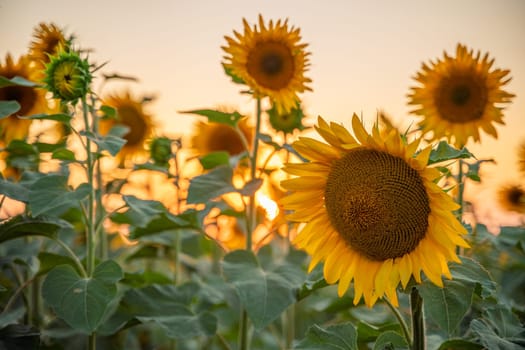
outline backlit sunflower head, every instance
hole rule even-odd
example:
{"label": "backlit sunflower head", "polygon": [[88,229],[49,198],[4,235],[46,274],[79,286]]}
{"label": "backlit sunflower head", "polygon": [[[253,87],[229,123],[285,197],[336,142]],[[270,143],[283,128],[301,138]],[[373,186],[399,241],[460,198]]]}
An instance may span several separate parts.
{"label": "backlit sunflower head", "polygon": [[[20,109],[16,112],[9,116],[0,120],[0,139],[8,144],[15,139],[24,139],[27,137],[31,123],[31,119],[21,119],[17,116],[27,116],[35,114],[48,112],[47,102],[45,96],[45,90],[39,88],[16,85],[11,85],[0,88],[0,101],[17,101],[20,105]],[[0,76],[11,79],[17,76],[27,79],[25,80],[36,81],[36,70],[31,66],[30,61],[27,56],[22,56],[15,62],[10,54],[6,55],[5,63],[0,64]]]}
{"label": "backlit sunflower head", "polygon": [[29,50],[30,51],[29,56],[40,68],[44,68],[45,65],[50,62],[50,56],[56,55],[59,51],[63,49],[67,51],[70,39],[66,39],[63,30],[53,23],[45,23],[43,22],[38,24],[34,29],[33,36],[33,40],[30,45]]}
{"label": "backlit sunflower head", "polygon": [[514,184],[501,187],[498,192],[498,200],[501,207],[506,210],[515,212],[525,214],[525,189],[521,186]]}
{"label": "backlit sunflower head", "polygon": [[46,89],[53,93],[53,97],[64,102],[73,102],[86,95],[89,90],[92,77],[87,59],[82,59],[76,51],[60,51],[57,55],[51,57],[50,62],[46,65],[44,82]]}
{"label": "backlit sunflower head", "polygon": [[423,133],[433,132],[432,140],[436,140],[445,137],[458,148],[463,147],[471,136],[476,143],[480,141],[479,128],[497,139],[497,132],[493,123],[504,124],[503,117],[503,111],[504,105],[510,103],[514,95],[502,89],[511,80],[508,76],[510,70],[492,69],[495,59],[490,59],[487,52],[482,58],[479,51],[475,54],[465,46],[458,44],[454,58],[445,53],[443,58],[429,64],[423,64],[421,71],[413,78],[421,85],[411,88],[409,104],[417,107],[411,113],[424,117],[419,123]]}
{"label": "backlit sunflower head", "polygon": [[292,193],[282,200],[284,207],[295,212],[288,216],[289,220],[306,223],[294,241],[298,248],[305,249],[312,257],[309,270],[324,260],[324,277],[329,284],[339,281],[338,294],[343,295],[353,279],[354,285],[354,305],[363,297],[367,306],[371,307],[378,299],[386,295],[395,306],[398,302],[396,289],[400,282],[404,289],[412,276],[417,283],[421,283],[421,271],[436,285],[443,286],[442,275],[452,278],[447,263],[451,261],[460,262],[456,253],[456,246],[469,247],[461,236],[467,232],[452,212],[460,207],[434,181],[441,176],[439,171],[427,166],[431,148],[427,147],[416,154],[420,139],[405,143],[395,128],[383,134],[375,124],[371,135],[367,132],[355,113],[352,120],[354,137],[341,125],[319,118],[316,129],[327,143],[301,136],[292,146],[310,162],[298,164],[287,164],[284,170],[297,178],[282,180],[281,185]]}
{"label": "backlit sunflower head", "polygon": [[267,111],[269,118],[270,124],[274,130],[278,132],[281,131],[286,134],[290,134],[297,130],[301,131],[305,129],[305,127],[302,123],[305,116],[301,107],[300,104],[298,104],[288,112],[283,112],[279,113],[275,105],[271,106],[273,107]]}
{"label": "backlit sunflower head", "polygon": [[130,130],[122,137],[127,141],[116,157],[121,160],[129,159],[142,154],[146,154],[145,143],[153,135],[154,124],[152,116],[145,111],[143,100],[133,97],[128,90],[122,94],[112,94],[103,99],[104,104],[115,109],[116,113],[116,119],[112,119],[108,118],[100,120],[100,131],[102,135],[107,134],[113,126],[118,125],[126,126]]}
{"label": "backlit sunflower head", "polygon": [[246,144],[237,130],[230,125],[219,123],[198,121],[195,125],[195,129],[191,137],[191,147],[200,155],[204,155],[213,152],[226,151],[230,156],[238,155],[247,150],[246,145],[252,145],[254,129],[249,123],[248,118],[242,118],[238,123],[238,128],[243,134]]}
{"label": "backlit sunflower head", "polygon": [[255,24],[253,29],[244,18],[244,34],[234,31],[235,38],[225,37],[228,45],[221,48],[226,52],[223,64],[227,70],[244,81],[254,92],[257,97],[263,97],[268,96],[275,104],[280,114],[289,111],[299,102],[298,94],[311,89],[307,84],[312,81],[303,75],[309,66],[308,57],[310,53],[305,51],[307,44],[301,44],[300,28],[289,27],[287,20],[274,22],[270,20],[267,27],[261,15],[259,15],[259,28]]}

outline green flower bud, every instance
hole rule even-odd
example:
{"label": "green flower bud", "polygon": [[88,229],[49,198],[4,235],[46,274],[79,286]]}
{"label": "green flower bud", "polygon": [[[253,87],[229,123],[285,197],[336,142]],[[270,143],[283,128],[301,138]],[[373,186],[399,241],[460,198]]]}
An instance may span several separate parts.
{"label": "green flower bud", "polygon": [[267,111],[269,118],[270,123],[273,129],[277,131],[281,131],[287,134],[293,133],[294,129],[300,130],[304,130],[305,126],[301,123],[304,117],[304,114],[299,104],[297,104],[295,108],[293,108],[288,112],[284,112],[280,113],[274,104],[271,109]]}
{"label": "green flower bud", "polygon": [[172,140],[166,137],[159,137],[152,140],[150,148],[150,156],[156,165],[164,166],[168,164],[169,159],[171,158],[172,152]]}
{"label": "green flower bud", "polygon": [[53,97],[61,100],[65,102],[73,101],[87,94],[92,77],[89,68],[89,62],[85,59],[81,59],[78,53],[73,51],[61,51],[54,56],[50,56],[50,62],[46,65],[44,82],[46,89],[53,93]]}

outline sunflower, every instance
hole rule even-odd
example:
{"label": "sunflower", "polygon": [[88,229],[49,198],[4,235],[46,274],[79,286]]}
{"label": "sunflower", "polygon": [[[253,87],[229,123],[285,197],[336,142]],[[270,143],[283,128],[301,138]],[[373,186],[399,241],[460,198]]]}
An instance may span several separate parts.
{"label": "sunflower", "polygon": [[33,39],[29,47],[29,57],[42,69],[50,60],[49,56],[52,56],[58,53],[61,48],[65,49],[68,45],[68,41],[65,37],[63,31],[58,26],[53,23],[42,23],[37,24],[39,25],[34,28]]}
{"label": "sunflower", "polygon": [[450,279],[451,275],[447,265],[448,261],[460,262],[455,252],[456,246],[469,247],[461,236],[467,232],[452,213],[459,207],[434,181],[441,175],[437,169],[427,167],[431,147],[427,148],[416,154],[420,139],[405,145],[397,129],[390,129],[384,138],[376,123],[371,135],[367,133],[355,113],[352,122],[355,138],[341,125],[334,123],[329,124],[319,116],[316,130],[329,144],[302,136],[292,146],[310,162],[299,164],[286,164],[284,170],[288,173],[299,177],[281,181],[281,186],[293,192],[282,200],[284,207],[295,212],[288,216],[289,220],[306,223],[293,242],[298,248],[306,250],[312,257],[309,269],[313,269],[320,261],[324,261],[324,277],[329,284],[339,281],[338,292],[341,297],[354,280],[354,305],[363,297],[367,306],[372,307],[378,299],[386,295],[394,305],[398,304],[396,289],[400,282],[404,289],[412,275],[417,283],[421,283],[421,270],[435,285],[442,286],[442,274]]}
{"label": "sunflower", "polygon": [[195,125],[195,129],[191,137],[191,145],[199,155],[204,155],[213,152],[224,151],[228,152],[231,156],[238,155],[247,150],[245,144],[251,145],[253,138],[254,128],[249,125],[248,118],[242,118],[237,125],[244,136],[245,142],[241,137],[237,131],[232,127],[226,124],[211,122],[206,122],[198,121]]}
{"label": "sunflower", "polygon": [[82,59],[77,52],[71,51],[59,51],[56,55],[51,57],[50,62],[46,65],[44,81],[46,89],[53,93],[53,97],[66,102],[71,101],[75,101],[86,95],[89,90],[92,77],[87,59]]}
{"label": "sunflower", "polygon": [[498,199],[500,206],[504,209],[508,211],[512,211],[520,213],[525,213],[525,189],[521,186],[514,184],[501,187],[498,192]]}
{"label": "sunflower", "polygon": [[135,156],[146,153],[145,146],[146,141],[152,136],[154,125],[151,115],[147,114],[144,110],[142,100],[134,98],[128,90],[122,94],[113,94],[103,99],[104,104],[115,109],[116,113],[116,119],[100,119],[100,131],[102,135],[107,134],[114,125],[124,125],[130,129],[123,137],[127,142],[122,148],[117,156],[120,161],[133,158]]}
{"label": "sunflower", "polygon": [[308,60],[309,52],[305,52],[306,44],[298,43],[301,39],[300,28],[288,27],[288,22],[279,20],[275,24],[271,19],[267,27],[264,22],[263,17],[259,14],[259,28],[255,25],[253,30],[244,18],[244,34],[234,31],[235,39],[225,36],[228,46],[221,47],[227,54],[224,58],[224,67],[234,75],[238,77],[251,87],[258,98],[268,96],[276,105],[280,113],[290,111],[299,101],[297,94],[312,89],[306,85],[312,81],[304,75],[309,64]]}
{"label": "sunflower", "polygon": [[[44,90],[38,88],[15,85],[0,88],[0,101],[7,101],[12,100],[17,101],[20,105],[20,110],[7,117],[0,120],[0,139],[8,144],[14,139],[24,139],[27,137],[31,123],[31,119],[21,119],[17,116],[27,116],[40,113],[46,113],[48,108]],[[10,54],[6,54],[5,64],[0,64],[0,76],[10,79],[18,76],[28,80],[35,81],[36,70],[30,65],[30,61],[27,56],[21,56],[16,63],[12,58]]]}
{"label": "sunflower", "polygon": [[418,123],[424,133],[433,131],[433,141],[445,137],[459,148],[463,147],[471,136],[476,143],[480,141],[479,128],[497,139],[497,132],[493,123],[504,124],[503,117],[503,105],[510,103],[514,95],[502,89],[512,78],[507,77],[509,70],[491,69],[495,59],[489,59],[488,53],[481,58],[480,51],[475,56],[472,50],[468,51],[466,46],[457,44],[456,57],[451,57],[445,52],[443,60],[439,59],[429,65],[423,63],[422,70],[413,78],[422,85],[411,88],[409,104],[418,107],[410,112],[424,118]]}
{"label": "sunflower", "polygon": [[288,112],[283,112],[279,113],[275,105],[271,106],[273,107],[267,111],[269,118],[270,124],[274,130],[278,132],[281,131],[286,134],[292,134],[296,130],[302,131],[306,128],[302,123],[305,116],[303,111],[299,103]]}

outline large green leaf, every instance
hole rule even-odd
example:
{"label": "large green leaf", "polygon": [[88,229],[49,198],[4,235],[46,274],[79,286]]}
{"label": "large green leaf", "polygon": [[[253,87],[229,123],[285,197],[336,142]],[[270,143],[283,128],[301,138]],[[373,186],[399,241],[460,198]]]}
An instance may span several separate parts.
{"label": "large green leaf", "polygon": [[191,179],[188,191],[188,196],[187,200],[188,204],[206,203],[215,198],[226,193],[235,192],[236,190],[232,183],[233,169],[228,166],[219,166],[207,173],[195,177]]}
{"label": "large green leaf", "polygon": [[39,252],[38,257],[40,264],[38,275],[45,275],[54,268],[60,265],[69,265],[75,269],[79,274],[80,272],[75,262],[71,257],[53,253],[47,252]]}
{"label": "large green leaf", "polygon": [[239,295],[242,304],[245,308],[256,329],[261,329],[277,318],[286,308],[297,300],[297,291],[302,283],[303,277],[297,270],[292,268],[289,264],[276,266],[271,270],[264,270],[261,266],[256,256],[251,252],[239,250],[226,255],[222,263],[222,267],[225,278],[234,285]]}
{"label": "large green leaf", "polygon": [[89,334],[96,330],[103,321],[115,300],[117,293],[116,283],[124,276],[119,265],[115,261],[107,260],[97,266],[92,277],[81,277],[74,268],[69,265],[61,265],[50,271],[45,280],[42,287],[42,295],[47,304],[51,306],[59,317],[65,321],[73,328],[84,333]]}
{"label": "large green leaf", "polygon": [[463,339],[451,339],[444,342],[439,346],[438,350],[449,350],[453,349],[470,350],[479,350],[483,349],[483,346],[479,344]]}
{"label": "large green leaf", "polygon": [[73,117],[73,116],[69,114],[60,113],[58,114],[36,114],[28,116],[24,116],[20,118],[22,119],[41,120],[51,120],[58,121],[63,123],[70,124],[69,123]]}
{"label": "large green leaf", "polygon": [[355,327],[350,323],[344,323],[330,326],[324,329],[317,325],[314,325],[309,328],[304,339],[300,341],[298,345],[293,349],[312,350],[358,350],[357,341],[357,333]]}
{"label": "large green leaf", "polygon": [[236,111],[231,113],[208,109],[204,109],[200,110],[183,111],[180,113],[194,114],[207,117],[209,122],[221,123],[235,127],[240,119],[242,118],[242,115]]}
{"label": "large green leaf", "polygon": [[129,132],[129,127],[122,125],[116,125],[111,128],[109,132],[104,136],[90,132],[84,131],[80,134],[85,136],[96,144],[99,148],[98,152],[104,151],[108,151],[114,157],[127,142],[123,137]]}
{"label": "large green leaf", "polygon": [[470,328],[472,332],[476,335],[480,342],[485,348],[493,350],[519,350],[524,348],[525,344],[525,339],[523,334],[518,338],[513,339],[506,338],[501,334],[496,331],[489,321],[481,319],[476,319],[471,322]]}
{"label": "large green leaf", "polygon": [[10,240],[30,236],[42,236],[54,239],[60,230],[71,225],[65,221],[50,217],[40,217],[34,218],[23,215],[19,215],[5,221],[0,224],[0,243]]}
{"label": "large green leaf", "polygon": [[496,286],[489,274],[483,267],[473,260],[469,258],[461,257],[462,264],[453,263],[449,266],[452,274],[452,280],[444,280],[444,288],[438,287],[428,281],[418,287],[423,298],[426,315],[440,327],[444,331],[447,338],[451,338],[458,335],[458,327],[461,321],[467,313],[472,303],[472,297],[476,290],[483,299],[495,294]]}
{"label": "large green leaf", "polygon": [[7,117],[20,110],[21,106],[20,105],[17,101],[0,101],[0,119]]}
{"label": "large green leaf", "polygon": [[217,152],[213,152],[205,155],[199,158],[199,160],[204,169],[212,169],[218,166],[223,165],[229,165],[230,163],[230,157],[228,152],[224,151],[221,151]]}
{"label": "large green leaf", "polygon": [[90,187],[87,183],[83,183],[74,190],[70,189],[67,184],[68,178],[62,175],[49,175],[36,180],[30,187],[28,203],[33,216],[44,214],[59,216],[71,208],[78,208],[80,205],[80,201],[87,197],[90,191]]}
{"label": "large green leaf", "polygon": [[441,141],[436,148],[431,151],[429,159],[429,164],[433,164],[451,160],[460,159],[470,158],[474,157],[472,153],[470,153],[465,147],[460,150],[454,148],[444,141]]}
{"label": "large green leaf", "polygon": [[400,334],[396,332],[392,331],[387,331],[380,334],[376,341],[374,345],[374,350],[382,350],[386,349],[391,350],[400,350],[407,349],[408,345],[406,339]]}
{"label": "large green leaf", "polygon": [[12,182],[4,179],[0,179],[0,194],[4,195],[10,198],[27,203],[29,196],[29,192],[27,188],[21,184]]}
{"label": "large green leaf", "polygon": [[163,213],[167,212],[167,210],[161,202],[150,200],[146,200],[140,199],[134,196],[128,195],[124,195],[123,199],[129,208],[125,215],[131,220],[128,222],[134,226],[140,227],[144,227],[154,218],[158,216]]}
{"label": "large green leaf", "polygon": [[167,336],[171,338],[186,338],[205,335],[208,336],[215,334],[217,327],[217,319],[214,315],[207,311],[195,313],[190,310],[189,306],[198,291],[195,284],[191,284],[178,287],[171,285],[156,285],[150,286],[140,289],[134,289],[128,290],[121,301],[116,317],[120,319],[121,325],[133,319],[137,319],[141,322],[153,322],[160,326],[165,331]]}

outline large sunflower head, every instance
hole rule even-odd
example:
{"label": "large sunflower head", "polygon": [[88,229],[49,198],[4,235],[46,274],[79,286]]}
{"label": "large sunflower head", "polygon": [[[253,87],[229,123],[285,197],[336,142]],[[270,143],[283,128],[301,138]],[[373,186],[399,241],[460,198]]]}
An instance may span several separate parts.
{"label": "large sunflower head", "polygon": [[252,145],[254,129],[249,123],[248,118],[243,118],[238,122],[238,127],[244,136],[244,142],[238,131],[226,124],[211,122],[198,121],[195,125],[195,129],[191,137],[191,147],[200,155],[204,155],[212,152],[227,151],[231,156],[238,155],[247,150],[246,145]]}
{"label": "large sunflower head", "polygon": [[62,49],[66,49],[69,44],[69,39],[66,39],[62,29],[53,23],[47,23],[41,22],[34,29],[33,36],[33,40],[30,45],[29,50],[30,51],[29,56],[41,69],[50,61],[49,57],[55,55]]}
{"label": "large sunflower head", "polygon": [[266,25],[261,15],[259,15],[259,26],[254,25],[253,29],[244,18],[244,34],[233,31],[236,39],[226,36],[227,46],[222,47],[226,54],[223,65],[228,70],[241,79],[252,88],[257,97],[269,96],[276,105],[279,112],[291,110],[299,100],[297,94],[311,89],[307,84],[312,81],[303,75],[309,66],[308,57],[310,53],[305,51],[307,44],[301,44],[300,28],[289,27],[287,20],[274,22],[272,20]]}
{"label": "large sunflower head", "polygon": [[117,156],[120,160],[129,159],[141,154],[146,154],[145,142],[153,135],[154,124],[152,116],[144,111],[143,100],[133,97],[129,91],[126,91],[122,94],[112,94],[103,99],[104,104],[115,109],[116,115],[115,119],[106,118],[100,120],[100,131],[103,135],[107,134],[112,127],[116,125],[128,126],[129,130],[123,137],[127,142],[122,148]]}
{"label": "large sunflower head", "polygon": [[[45,90],[39,88],[16,85],[0,87],[0,101],[8,101],[12,100],[17,101],[20,105],[20,109],[16,112],[9,116],[0,120],[0,139],[7,144],[14,139],[23,139],[27,137],[31,123],[31,119],[21,119],[17,116],[27,116],[40,113],[46,113],[48,110],[47,102],[45,96]],[[30,61],[27,56],[22,56],[15,62],[10,54],[7,54],[4,65],[0,63],[0,76],[10,79],[18,76],[31,81],[36,81],[36,70],[31,66]]]}
{"label": "large sunflower head", "polygon": [[355,114],[352,123],[355,136],[351,135],[343,126],[335,123],[328,124],[320,117],[316,129],[328,144],[311,138],[301,137],[292,146],[310,162],[298,164],[287,164],[283,170],[298,177],[282,181],[282,186],[293,192],[282,200],[284,208],[295,211],[287,217],[293,221],[306,223],[294,241],[297,246],[312,255],[310,270],[321,261],[324,261],[324,277],[329,284],[339,281],[338,289],[339,295],[344,294],[353,279],[356,304],[363,295],[366,305],[371,306],[380,298],[385,295],[397,306],[396,289],[400,282],[404,289],[412,276],[417,283],[421,283],[421,270],[435,285],[442,286],[442,275],[452,278],[446,262],[459,260],[455,252],[458,245],[464,247],[468,246],[461,236],[467,232],[452,213],[459,207],[434,181],[441,175],[437,169],[427,167],[430,151],[430,146],[416,154],[420,138],[406,145],[396,129],[391,129],[383,134],[375,124],[372,134],[368,134]]}
{"label": "large sunflower head", "polygon": [[525,214],[525,190],[523,187],[516,184],[512,184],[503,186],[499,189],[498,194],[498,200],[501,207],[506,210],[515,212]]}
{"label": "large sunflower head", "polygon": [[445,53],[443,58],[431,63],[422,65],[422,70],[413,78],[421,85],[411,88],[409,104],[417,106],[411,113],[424,117],[419,123],[423,133],[433,131],[433,139],[439,139],[445,137],[459,148],[463,147],[471,136],[476,142],[480,141],[479,128],[497,139],[497,132],[493,123],[503,124],[503,105],[510,103],[514,95],[502,89],[511,80],[508,76],[510,70],[492,69],[495,59],[490,59],[487,52],[482,58],[479,50],[476,54],[464,46],[458,43],[455,58]]}

